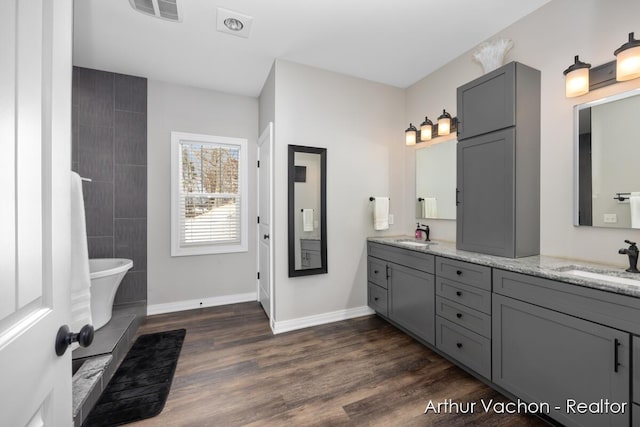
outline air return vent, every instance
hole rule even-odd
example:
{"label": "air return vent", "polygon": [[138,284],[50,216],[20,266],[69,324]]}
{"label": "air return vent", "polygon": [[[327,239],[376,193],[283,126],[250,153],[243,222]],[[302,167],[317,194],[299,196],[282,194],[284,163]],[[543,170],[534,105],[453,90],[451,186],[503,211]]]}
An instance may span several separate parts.
{"label": "air return vent", "polygon": [[182,22],[181,12],[177,2],[179,0],[129,0],[134,9],[142,13],[159,18],[176,22]]}

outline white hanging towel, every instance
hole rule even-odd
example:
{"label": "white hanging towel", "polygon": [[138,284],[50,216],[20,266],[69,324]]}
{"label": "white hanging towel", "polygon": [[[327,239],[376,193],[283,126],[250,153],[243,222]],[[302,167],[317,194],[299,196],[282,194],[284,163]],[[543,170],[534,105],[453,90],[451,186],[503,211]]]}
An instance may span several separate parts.
{"label": "white hanging towel", "polygon": [[71,172],[71,209],[70,213],[71,227],[71,280],[70,284],[71,288],[71,304],[72,316],[70,328],[73,331],[79,331],[81,327],[87,324],[92,324],[91,309],[90,278],[89,263],[85,217],[81,177],[75,172]]}
{"label": "white hanging towel", "polygon": [[437,218],[437,199],[433,197],[426,197],[428,198],[424,198],[423,205],[422,204],[423,210],[423,218]]}
{"label": "white hanging towel", "polygon": [[640,228],[640,192],[631,192],[629,197],[630,205],[631,223],[631,227],[636,229]]}
{"label": "white hanging towel", "polygon": [[374,211],[373,215],[374,219],[374,230],[385,230],[389,229],[389,197],[374,197]]}
{"label": "white hanging towel", "polygon": [[314,216],[313,214],[314,210],[312,209],[302,209],[303,231],[308,232],[310,232],[314,230]]}

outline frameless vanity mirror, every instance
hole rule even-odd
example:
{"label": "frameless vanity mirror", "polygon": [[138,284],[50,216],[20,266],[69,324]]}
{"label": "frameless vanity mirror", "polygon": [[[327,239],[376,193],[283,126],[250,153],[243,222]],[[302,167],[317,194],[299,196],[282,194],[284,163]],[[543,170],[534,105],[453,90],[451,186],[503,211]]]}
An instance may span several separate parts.
{"label": "frameless vanity mirror", "polygon": [[322,148],[288,145],[288,225],[289,277],[302,276],[327,273],[326,184],[326,149]]}
{"label": "frameless vanity mirror", "polygon": [[455,194],[456,188],[456,140],[452,139],[416,150],[416,218],[435,219],[456,219],[456,212]]}
{"label": "frameless vanity mirror", "polygon": [[640,121],[637,116],[640,111],[640,88],[631,91],[575,106],[575,127],[574,131],[576,151],[575,167],[576,171],[575,186],[575,225],[617,228],[640,228],[640,169],[637,164],[640,157]]}

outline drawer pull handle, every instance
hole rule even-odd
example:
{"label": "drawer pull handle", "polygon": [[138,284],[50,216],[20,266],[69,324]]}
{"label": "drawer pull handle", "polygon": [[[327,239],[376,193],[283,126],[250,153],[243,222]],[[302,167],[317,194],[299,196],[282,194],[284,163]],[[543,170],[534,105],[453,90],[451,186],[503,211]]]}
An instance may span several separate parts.
{"label": "drawer pull handle", "polygon": [[619,351],[619,347],[621,344],[618,339],[614,339],[614,372],[618,373],[618,368],[621,364],[618,361]]}
{"label": "drawer pull handle", "polygon": [[462,296],[462,292],[460,291],[456,291],[456,295],[458,296]]}
{"label": "drawer pull handle", "polygon": [[456,273],[458,275],[462,275],[462,271],[461,270],[457,270]]}
{"label": "drawer pull handle", "polygon": [[456,343],[457,348],[462,348],[463,344],[462,346],[462,343],[458,342],[459,343]]}
{"label": "drawer pull handle", "polygon": [[374,301],[378,301],[380,299],[378,297],[374,297]]}
{"label": "drawer pull handle", "polygon": [[374,274],[379,274],[379,271],[378,270],[374,270]]}
{"label": "drawer pull handle", "polygon": [[458,313],[456,314],[457,318],[461,318],[462,317],[462,313]]}

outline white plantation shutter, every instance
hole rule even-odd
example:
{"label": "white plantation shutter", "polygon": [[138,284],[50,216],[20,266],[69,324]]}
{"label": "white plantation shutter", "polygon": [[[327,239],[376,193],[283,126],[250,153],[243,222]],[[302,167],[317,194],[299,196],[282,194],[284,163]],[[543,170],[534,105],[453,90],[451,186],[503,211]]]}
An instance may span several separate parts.
{"label": "white plantation shutter", "polygon": [[247,202],[246,198],[247,178],[247,140],[244,139],[172,132],[172,252],[172,256],[176,256],[221,253],[247,251]]}

